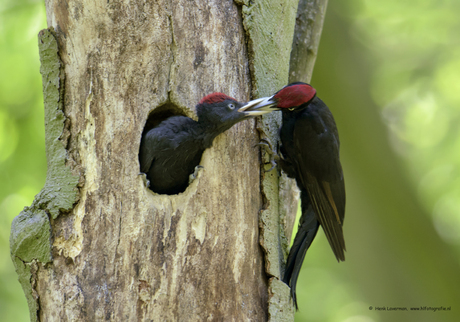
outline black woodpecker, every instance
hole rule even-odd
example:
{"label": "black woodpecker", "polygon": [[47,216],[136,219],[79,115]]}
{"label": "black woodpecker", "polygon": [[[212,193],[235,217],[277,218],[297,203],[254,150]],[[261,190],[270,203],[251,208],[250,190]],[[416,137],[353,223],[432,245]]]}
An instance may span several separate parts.
{"label": "black woodpecker", "polygon": [[[177,194],[185,191],[189,183],[189,176],[193,174],[201,159],[204,150],[212,146],[213,139],[237,123],[251,117],[265,114],[271,111],[259,111],[252,106],[259,104],[258,108],[275,104],[271,102],[263,103],[261,98],[245,103],[241,103],[222,93],[213,93],[202,98],[196,107],[198,122],[186,116],[174,116],[168,118],[144,134],[141,139],[139,158],[141,172],[146,174],[150,184],[149,188],[153,191],[160,194]],[[244,110],[252,107],[251,111]]]}
{"label": "black woodpecker", "polygon": [[[302,213],[299,223],[298,230],[288,256],[283,281],[291,287],[291,294],[297,310],[298,308],[296,297],[296,284],[305,255],[321,225],[332,249],[338,261],[344,261],[345,242],[342,228],[344,220],[345,204],[345,188],[342,168],[339,157],[339,139],[337,127],[332,114],[324,102],[316,96],[316,90],[308,84],[299,82],[287,85],[275,94],[261,101],[260,106],[256,105],[248,108],[267,110],[282,110],[282,125],[280,129],[280,144],[281,158],[273,153],[269,144],[265,143],[268,151],[274,155],[277,162],[283,171],[290,177],[295,179],[300,190],[301,208]],[[274,102],[278,103],[274,106],[269,106]]]}

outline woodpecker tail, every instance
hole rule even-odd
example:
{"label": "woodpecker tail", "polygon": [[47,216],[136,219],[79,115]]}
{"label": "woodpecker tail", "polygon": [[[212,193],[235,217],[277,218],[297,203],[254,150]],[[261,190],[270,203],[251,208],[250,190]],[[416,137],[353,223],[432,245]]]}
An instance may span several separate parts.
{"label": "woodpecker tail", "polygon": [[299,223],[298,230],[288,256],[286,267],[283,279],[283,282],[289,285],[291,289],[291,293],[296,310],[298,310],[296,295],[296,284],[305,255],[315,237],[319,227],[319,223],[317,220],[310,201],[307,191],[303,190],[301,192],[301,206],[302,214]]}

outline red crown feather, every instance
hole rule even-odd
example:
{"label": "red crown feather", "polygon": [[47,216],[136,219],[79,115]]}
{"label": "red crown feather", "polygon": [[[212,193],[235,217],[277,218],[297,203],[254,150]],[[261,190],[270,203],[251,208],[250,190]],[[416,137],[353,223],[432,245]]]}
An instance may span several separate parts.
{"label": "red crown feather", "polygon": [[210,104],[219,103],[224,101],[227,100],[236,100],[230,97],[225,94],[219,92],[215,92],[204,97],[200,100],[198,104],[205,104],[203,103]]}
{"label": "red crown feather", "polygon": [[279,102],[277,105],[278,108],[289,108],[299,106],[308,102],[313,99],[316,94],[316,90],[311,86],[307,84],[296,84],[287,86],[282,89],[275,94],[273,98]]}

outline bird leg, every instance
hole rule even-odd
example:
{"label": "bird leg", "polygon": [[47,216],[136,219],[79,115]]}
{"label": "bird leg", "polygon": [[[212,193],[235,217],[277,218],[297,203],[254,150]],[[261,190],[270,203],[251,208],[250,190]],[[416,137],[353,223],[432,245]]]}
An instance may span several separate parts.
{"label": "bird leg", "polygon": [[268,170],[264,170],[264,172],[269,172],[273,170],[281,159],[279,155],[274,151],[272,146],[269,140],[265,139],[261,139],[261,141],[256,145],[258,145],[264,148],[266,152],[269,156],[269,162],[265,163],[266,164],[271,164],[271,168]]}
{"label": "bird leg", "polygon": [[266,172],[273,170],[273,169],[277,164],[281,170],[290,178],[296,178],[296,171],[290,159],[287,159],[279,155],[275,152],[274,151],[271,144],[268,140],[264,139],[263,139],[256,145],[262,146],[265,150],[270,156],[270,162],[269,162],[265,164],[270,164],[273,166],[268,170],[263,170]]}
{"label": "bird leg", "polygon": [[189,175],[189,184],[190,184],[197,178],[198,174],[201,169],[204,169],[204,167],[200,165],[197,165],[195,168],[194,172],[193,173]]}

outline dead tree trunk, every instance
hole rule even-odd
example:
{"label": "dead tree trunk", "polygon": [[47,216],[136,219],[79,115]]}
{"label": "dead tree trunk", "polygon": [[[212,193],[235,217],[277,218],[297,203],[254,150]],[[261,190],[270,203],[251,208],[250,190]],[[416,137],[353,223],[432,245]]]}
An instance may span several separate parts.
{"label": "dead tree trunk", "polygon": [[212,148],[205,151],[201,163],[204,169],[186,191],[177,195],[158,195],[148,189],[139,173],[138,153],[141,134],[148,119],[157,121],[176,114],[194,117],[194,106],[201,97],[214,91],[221,91],[242,101],[254,96],[269,95],[288,82],[290,57],[298,0],[258,1],[134,1],[125,2],[84,0],[68,2],[49,0],[46,4],[49,29],[40,32],[39,43],[42,64],[48,169],[46,184],[33,203],[14,219],[11,235],[11,254],[29,303],[31,320],[54,321],[126,321],[277,320],[279,315],[294,317],[287,286],[279,282],[287,240],[284,236],[284,221],[291,222],[297,207],[292,182],[278,176],[275,170],[261,177],[259,151],[255,146],[261,135],[276,140],[279,117],[273,114],[257,122],[250,120],[238,124],[215,140]]}

